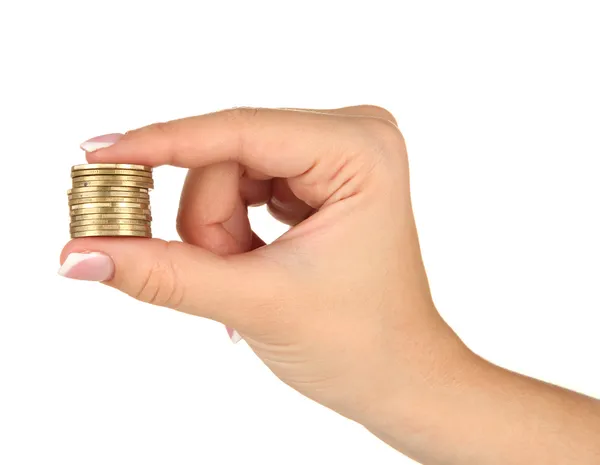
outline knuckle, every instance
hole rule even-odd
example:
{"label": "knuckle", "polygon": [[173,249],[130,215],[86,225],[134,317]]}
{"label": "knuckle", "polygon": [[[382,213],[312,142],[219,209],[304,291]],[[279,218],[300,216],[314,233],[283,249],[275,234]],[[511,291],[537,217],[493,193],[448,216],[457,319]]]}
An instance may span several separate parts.
{"label": "knuckle", "polygon": [[162,256],[158,257],[153,266],[149,268],[134,297],[138,300],[154,305],[177,309],[180,307],[184,299],[183,287],[181,281],[178,277],[179,273],[176,264],[169,258],[171,243],[166,243],[165,252]]}
{"label": "knuckle", "polygon": [[397,120],[390,111],[382,107],[375,105],[361,105],[361,110],[366,114],[372,115],[372,116],[383,119],[391,123],[396,126],[398,125]]}
{"label": "knuckle", "polygon": [[247,133],[252,130],[252,125],[255,119],[257,119],[263,111],[262,109],[253,107],[236,107],[225,111],[223,114],[226,122],[236,128],[237,132],[237,141],[238,153],[253,153],[253,148],[247,146],[248,142]]}
{"label": "knuckle", "polygon": [[136,299],[146,303],[154,304],[159,293],[162,280],[162,266],[157,262],[146,272],[145,279],[140,284],[137,292],[133,295]]}
{"label": "knuckle", "polygon": [[225,117],[229,120],[235,122],[241,123],[243,124],[255,118],[260,112],[260,108],[250,107],[236,107],[228,110],[224,112]]}
{"label": "knuckle", "polygon": [[171,131],[172,125],[168,122],[156,122],[147,126],[147,131],[155,133],[161,135],[169,135]]}
{"label": "knuckle", "polygon": [[375,142],[373,145],[378,152],[383,152],[393,154],[403,153],[405,150],[405,140],[399,128],[395,125],[386,120],[369,118],[362,121],[363,126],[369,135],[369,139]]}

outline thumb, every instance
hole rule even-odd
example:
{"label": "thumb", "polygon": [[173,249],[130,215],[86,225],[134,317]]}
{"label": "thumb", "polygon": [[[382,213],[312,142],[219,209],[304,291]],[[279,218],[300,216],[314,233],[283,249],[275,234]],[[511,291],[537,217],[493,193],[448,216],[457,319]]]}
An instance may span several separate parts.
{"label": "thumb", "polygon": [[250,314],[253,308],[265,309],[264,301],[272,297],[272,279],[276,279],[279,273],[266,271],[263,261],[250,254],[226,256],[219,256],[196,246],[180,242],[167,242],[159,239],[90,237],[74,239],[65,246],[61,254],[61,264],[59,275],[77,280],[97,281],[119,290],[140,301],[208,318],[242,330],[254,320]]}

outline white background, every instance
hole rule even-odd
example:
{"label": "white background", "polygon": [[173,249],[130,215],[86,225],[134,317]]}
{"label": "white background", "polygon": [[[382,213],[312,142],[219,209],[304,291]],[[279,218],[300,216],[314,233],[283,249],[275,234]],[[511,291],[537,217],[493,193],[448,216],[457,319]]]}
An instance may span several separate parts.
{"label": "white background", "polygon": [[[597,2],[516,1],[512,2],[419,1],[305,2],[225,1],[105,1],[2,1],[0,8],[0,105],[2,173],[0,343],[0,464],[38,464],[228,464],[236,462],[270,464],[336,463],[385,464],[412,463],[358,426],[305,399],[276,380],[243,343],[234,347],[220,324],[137,302],[100,284],[71,281],[57,276],[59,253],[68,239],[67,197],[71,165],[85,162],[78,143],[94,135],[123,131],[146,124],[236,106],[327,108],[367,103],[384,106],[394,113],[407,140],[411,165],[413,202],[432,290],[440,312],[473,350],[498,364],[599,398],[600,326],[599,172],[600,82]],[[154,236],[176,240],[175,220],[183,171],[173,168],[157,169],[153,196]],[[260,209],[251,213],[256,232],[270,242],[285,230]]]}

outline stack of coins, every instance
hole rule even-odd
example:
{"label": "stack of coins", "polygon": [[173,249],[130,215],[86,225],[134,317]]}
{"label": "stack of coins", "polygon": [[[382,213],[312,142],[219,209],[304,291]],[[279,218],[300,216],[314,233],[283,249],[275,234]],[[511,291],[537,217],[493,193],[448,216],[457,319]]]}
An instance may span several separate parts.
{"label": "stack of coins", "polygon": [[67,191],[70,216],[70,232],[71,238],[94,236],[118,236],[151,237],[151,215],[149,190],[154,188],[151,167],[127,164],[86,164],[73,166],[71,170],[72,188]]}

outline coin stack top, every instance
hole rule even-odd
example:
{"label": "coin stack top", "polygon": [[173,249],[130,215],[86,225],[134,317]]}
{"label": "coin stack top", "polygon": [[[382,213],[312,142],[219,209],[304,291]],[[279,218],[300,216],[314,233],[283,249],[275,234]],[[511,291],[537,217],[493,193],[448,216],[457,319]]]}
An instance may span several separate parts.
{"label": "coin stack top", "polygon": [[123,164],[84,164],[71,167],[72,188],[67,191],[70,216],[70,233],[72,238],[94,236],[116,236],[151,237],[151,215],[149,191],[154,188],[153,172],[151,167],[141,165]]}

